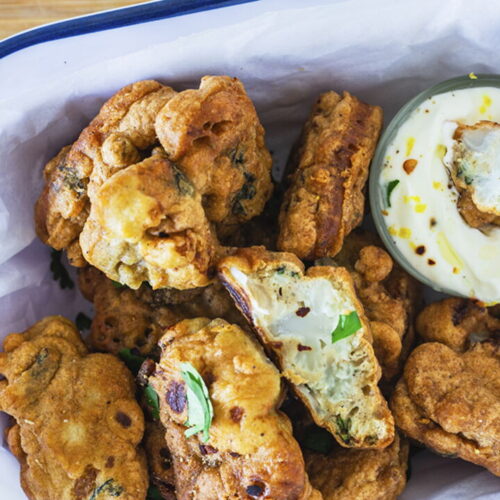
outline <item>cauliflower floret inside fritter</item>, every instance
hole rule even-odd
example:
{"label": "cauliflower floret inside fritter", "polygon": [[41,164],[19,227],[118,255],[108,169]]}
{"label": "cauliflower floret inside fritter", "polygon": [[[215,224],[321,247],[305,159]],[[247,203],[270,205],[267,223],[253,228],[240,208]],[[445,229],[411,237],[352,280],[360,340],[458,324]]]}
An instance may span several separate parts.
{"label": "cauliflower floret inside fritter", "polygon": [[29,498],[49,500],[98,498],[105,500],[135,500],[145,497],[148,484],[147,468],[143,452],[139,447],[144,431],[143,413],[135,400],[135,387],[131,374],[120,360],[110,354],[89,354],[73,324],[62,317],[52,316],[40,321],[25,332],[8,335],[4,342],[4,352],[0,354],[0,369],[3,379],[0,383],[0,409],[13,417],[17,423],[8,430],[7,441],[21,464],[21,483]]}

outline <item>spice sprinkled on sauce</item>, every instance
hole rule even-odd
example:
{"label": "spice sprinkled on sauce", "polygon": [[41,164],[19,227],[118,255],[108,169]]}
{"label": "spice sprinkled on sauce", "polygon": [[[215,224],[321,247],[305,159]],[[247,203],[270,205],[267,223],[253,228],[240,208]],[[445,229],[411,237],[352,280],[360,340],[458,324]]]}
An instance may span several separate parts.
{"label": "spice sprinkled on sauce", "polygon": [[419,255],[423,255],[425,252],[425,246],[421,245],[420,245],[416,247],[415,252]]}
{"label": "spice sprinkled on sauce", "polygon": [[404,161],[403,166],[404,171],[409,175],[411,174],[416,167],[418,163],[417,160],[413,159],[408,159]]}

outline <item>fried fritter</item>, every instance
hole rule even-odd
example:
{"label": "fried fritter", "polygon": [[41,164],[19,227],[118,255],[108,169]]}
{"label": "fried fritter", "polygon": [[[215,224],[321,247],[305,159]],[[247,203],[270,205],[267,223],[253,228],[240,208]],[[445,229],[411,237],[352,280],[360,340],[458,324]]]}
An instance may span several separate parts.
{"label": "fried fritter", "polygon": [[324,500],[395,500],[402,492],[406,484],[406,472],[408,464],[408,453],[409,447],[407,441],[396,434],[393,443],[385,449],[379,450],[358,450],[336,449],[328,454],[306,451],[305,453],[306,469],[310,478],[311,484],[321,492]]}
{"label": "fried fritter", "polygon": [[395,263],[387,252],[381,248],[377,236],[370,233],[355,231],[346,238],[342,249],[333,262],[348,268],[352,275],[356,291],[369,320],[373,336],[373,346],[385,380],[390,380],[400,373],[403,363],[408,355],[414,340],[414,324],[415,316],[420,300],[420,285]]}
{"label": "fried fritter", "polygon": [[498,344],[492,341],[474,344],[469,350],[459,354],[443,344],[432,342],[422,344],[411,353],[405,366],[403,378],[398,382],[391,401],[391,406],[397,426],[407,435],[443,455],[461,458],[487,468],[495,475],[500,475],[500,354]]}
{"label": "fried fritter", "polygon": [[500,225],[500,186],[498,182],[499,174],[497,158],[499,153],[500,135],[500,124],[485,120],[472,125],[459,125],[455,131],[453,149],[450,153],[453,157],[450,172],[454,184],[460,194],[457,206],[463,218],[471,227],[482,228],[490,224]]}
{"label": "fried fritter", "polygon": [[[182,321],[167,331],[160,341],[162,355],[154,373],[149,378],[149,382],[159,395],[161,420],[166,430],[166,441],[172,455],[176,479],[176,490],[179,499],[197,499],[216,500],[234,498],[250,498],[297,499],[319,498],[317,492],[313,493],[304,469],[304,462],[298,443],[293,439],[290,420],[277,409],[283,395],[279,373],[256,343],[238,327],[219,319],[211,321],[204,318]],[[213,417],[206,441],[200,432],[186,438],[184,425],[197,409],[191,400],[182,373],[183,363],[190,363],[203,379],[213,410]]]}
{"label": "fried fritter", "polygon": [[172,292],[167,289],[153,290],[147,285],[142,285],[137,291],[110,280],[98,270],[90,266],[79,270],[79,285],[83,295],[94,304],[95,315],[92,321],[90,339],[91,346],[96,350],[117,354],[124,348],[137,349],[137,353],[144,356],[152,354],[163,331],[183,319],[203,316],[214,319],[218,317],[245,327],[246,321],[238,311],[225,288],[217,281],[211,286],[201,289]]}
{"label": "fried fritter", "polygon": [[[292,384],[297,394],[309,409],[316,423],[330,431],[343,447],[381,448],[390,444],[394,436],[394,422],[377,385],[382,374],[371,345],[371,333],[361,305],[356,296],[352,280],[347,270],[339,267],[323,266],[309,268],[305,274],[303,265],[293,254],[268,252],[262,246],[249,249],[240,249],[232,256],[222,259],[219,265],[219,274],[241,311],[252,325],[264,344],[277,358],[284,375]],[[342,324],[350,320],[356,327],[345,333]],[[333,333],[339,327],[341,338],[333,340]]]}
{"label": "fried fritter", "polygon": [[427,342],[439,342],[444,344],[456,351],[461,352],[468,348],[471,342],[500,337],[500,319],[493,316],[487,308],[482,306],[475,301],[461,298],[450,298],[428,305],[419,315],[416,322],[418,334]]}
{"label": "fried fritter", "polygon": [[278,240],[278,249],[294,253],[302,259],[311,260],[324,257],[333,257],[340,251],[345,237],[362,221],[364,209],[364,195],[362,191],[368,175],[368,167],[374,152],[382,124],[382,108],[363,103],[346,91],[341,96],[332,91],[321,95],[304,127],[297,152],[291,156],[289,186],[284,198],[280,214],[280,232]]}
{"label": "fried fritter", "polygon": [[45,187],[35,207],[35,223],[37,234],[42,241],[58,250],[67,249],[69,258],[73,265],[81,266],[86,264],[79,248],[78,238],[89,212],[89,198],[92,200],[98,187],[115,172],[129,165],[137,163],[145,152],[157,142],[154,126],[156,115],[160,109],[176,92],[151,79],[134,83],[123,88],[105,103],[98,114],[82,132],[76,142],[71,146],[66,146],[45,168]]}
{"label": "fried fritter", "polygon": [[147,422],[145,430],[144,444],[150,475],[151,481],[157,488],[164,500],[176,500],[177,498],[175,491],[175,477],[171,454],[165,442],[165,428],[158,422]]}
{"label": "fried fritter", "polygon": [[156,132],[170,159],[179,166],[203,197],[203,205],[209,220],[217,224],[219,233],[223,234],[235,224],[244,222],[261,213],[272,192],[271,173],[271,156],[264,144],[264,129],[260,123],[252,101],[248,97],[242,84],[238,79],[225,76],[206,76],[201,79],[199,90],[187,90],[178,94],[163,107],[156,119]]}
{"label": "fried fritter", "polygon": [[135,386],[129,371],[116,357],[106,354],[89,354],[73,324],[62,317],[52,316],[38,322],[25,332],[8,335],[4,341],[4,352],[0,354],[0,373],[6,378],[0,382],[0,409],[15,418],[16,423],[8,432],[8,443],[21,465],[21,484],[31,500],[70,500],[105,499],[136,500],[145,499],[148,482],[147,468],[143,451],[138,448],[144,429],[143,413],[135,400]]}
{"label": "fried fritter", "polygon": [[201,203],[201,196],[187,177],[161,153],[150,157],[113,175],[94,195],[90,213],[80,236],[80,243],[86,261],[103,271],[110,278],[136,289],[146,280],[153,288],[171,287],[183,289],[205,286],[211,282],[219,245],[211,224],[206,218]]}

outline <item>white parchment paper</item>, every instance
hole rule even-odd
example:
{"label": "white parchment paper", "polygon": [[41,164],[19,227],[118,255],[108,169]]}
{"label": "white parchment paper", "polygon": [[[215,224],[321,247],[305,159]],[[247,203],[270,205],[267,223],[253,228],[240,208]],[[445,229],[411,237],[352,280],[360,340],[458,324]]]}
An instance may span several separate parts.
{"label": "white parchment paper", "polygon": [[[421,90],[446,78],[470,73],[500,73],[500,2],[484,0],[467,1],[455,0],[399,0],[305,1],[264,0],[256,3],[46,43],[9,56],[0,63],[0,338],[13,331],[20,331],[48,314],[62,314],[74,320],[78,311],[90,313],[91,307],[74,291],[61,291],[49,272],[49,250],[35,239],[32,217],[34,202],[42,187],[42,166],[63,146],[73,141],[107,98],[122,86],[137,79],[156,78],[178,89],[197,86],[200,77],[206,74],[228,74],[242,79],[256,105],[267,132],[267,142],[273,153],[277,171],[282,167],[292,143],[318,94],[327,90],[348,90],[366,101],[383,106],[387,123],[401,105]],[[413,459],[413,475],[402,499],[500,499],[500,481],[485,470],[462,461],[441,458],[422,451]],[[16,500],[25,498],[18,484],[18,465],[8,451],[0,447],[0,498]]]}

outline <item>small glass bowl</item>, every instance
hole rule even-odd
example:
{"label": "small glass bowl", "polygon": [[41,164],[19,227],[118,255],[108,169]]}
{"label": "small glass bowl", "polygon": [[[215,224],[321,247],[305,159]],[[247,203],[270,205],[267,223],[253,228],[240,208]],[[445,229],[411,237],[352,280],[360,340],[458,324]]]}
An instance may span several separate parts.
{"label": "small glass bowl", "polygon": [[377,230],[385,246],[396,261],[411,275],[419,281],[437,291],[450,295],[466,297],[465,295],[437,284],[416,269],[401,252],[389,233],[382,211],[386,194],[379,182],[379,179],[388,147],[394,138],[400,127],[414,110],[426,100],[436,95],[451,91],[479,87],[495,87],[500,88],[500,75],[488,74],[482,74],[462,76],[443,81],[420,93],[403,106],[395,116],[384,131],[378,144],[370,167],[369,190],[371,212]]}

